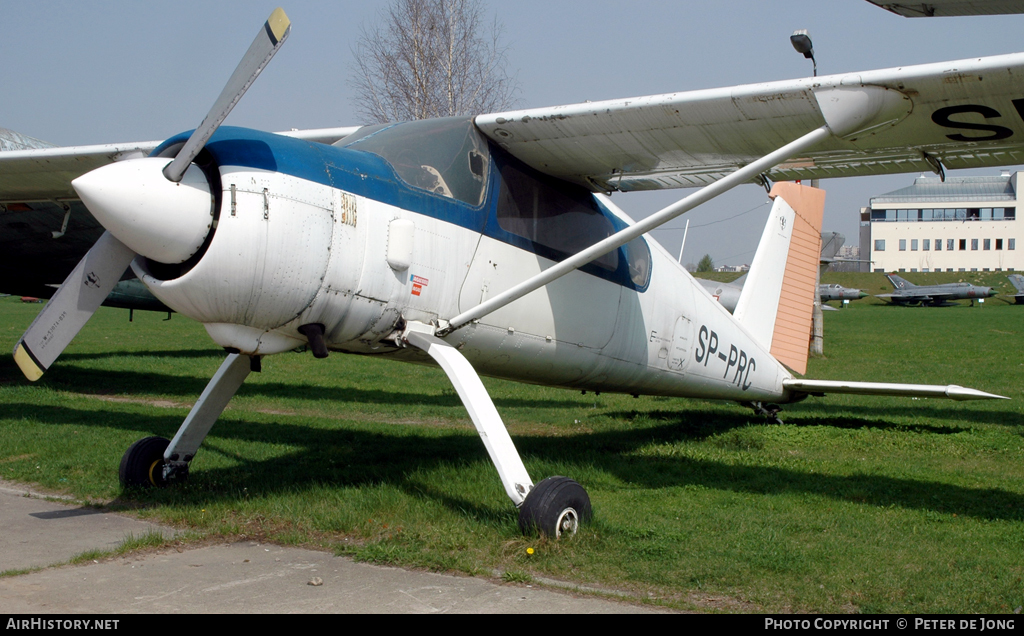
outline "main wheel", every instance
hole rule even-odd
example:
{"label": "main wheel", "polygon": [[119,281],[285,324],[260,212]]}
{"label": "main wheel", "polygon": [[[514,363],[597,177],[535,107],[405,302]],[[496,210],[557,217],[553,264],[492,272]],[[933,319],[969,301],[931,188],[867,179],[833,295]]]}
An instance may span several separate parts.
{"label": "main wheel", "polygon": [[138,487],[161,487],[167,484],[163,477],[164,453],[169,443],[168,439],[156,436],[152,436],[140,440],[131,445],[122,458],[119,469],[119,480],[123,488]]}
{"label": "main wheel", "polygon": [[530,491],[519,511],[519,527],[524,534],[532,533],[536,530],[543,536],[557,539],[563,536],[571,536],[576,533],[580,524],[587,522],[592,518],[592,510],[590,500],[584,488],[574,480],[559,475],[542,480]]}

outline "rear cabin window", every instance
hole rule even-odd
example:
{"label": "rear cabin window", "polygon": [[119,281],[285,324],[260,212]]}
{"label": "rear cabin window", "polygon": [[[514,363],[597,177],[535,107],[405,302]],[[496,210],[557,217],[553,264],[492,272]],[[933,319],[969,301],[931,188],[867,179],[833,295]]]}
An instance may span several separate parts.
{"label": "rear cabin window", "polygon": [[[515,161],[495,154],[495,158],[501,177],[497,207],[497,221],[503,230],[529,240],[551,252],[540,255],[560,261],[610,236],[625,226],[622,222],[617,224],[599,207],[591,192],[581,187],[545,175]],[[625,254],[629,278],[636,287],[646,287],[650,274],[650,251],[645,241],[639,237],[622,248],[611,251],[591,263],[609,272],[615,272],[620,266],[620,254]]]}

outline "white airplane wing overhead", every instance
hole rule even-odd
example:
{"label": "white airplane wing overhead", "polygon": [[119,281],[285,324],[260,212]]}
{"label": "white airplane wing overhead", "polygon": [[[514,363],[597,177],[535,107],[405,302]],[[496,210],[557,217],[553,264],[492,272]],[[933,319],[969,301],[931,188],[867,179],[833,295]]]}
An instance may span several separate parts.
{"label": "white airplane wing overhead", "polygon": [[825,124],[822,107],[830,92],[874,85],[897,92],[903,98],[902,111],[842,139],[834,136],[807,153],[780,165],[767,175],[775,181],[935,170],[940,164],[948,169],[1024,164],[1024,53],[847,74],[480,115],[475,123],[493,140],[538,170],[582,184],[594,190],[645,190],[705,185]]}
{"label": "white airplane wing overhead", "polygon": [[74,179],[96,168],[124,158],[147,155],[159,145],[158,141],[132,143],[63,147],[11,151],[0,153],[0,201],[14,201],[79,198],[69,183]]}
{"label": "white airplane wing overhead", "polygon": [[925,2],[910,0],[906,0],[902,2],[892,2],[885,0],[868,0],[869,2],[889,11],[905,17],[930,17],[983,15],[1024,13],[1024,4],[1019,0],[929,0]]}
{"label": "white airplane wing overhead", "polygon": [[[0,201],[18,201],[79,199],[71,185],[72,180],[101,166],[128,158],[145,156],[157,148],[162,141],[141,142],[15,150],[0,152]],[[359,127],[351,127],[286,131],[277,134],[318,142],[330,144],[356,131]]]}

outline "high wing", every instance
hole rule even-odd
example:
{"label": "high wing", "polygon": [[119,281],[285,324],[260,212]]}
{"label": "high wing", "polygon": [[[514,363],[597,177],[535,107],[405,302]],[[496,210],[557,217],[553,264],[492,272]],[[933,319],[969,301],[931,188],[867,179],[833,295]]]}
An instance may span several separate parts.
{"label": "high wing", "polygon": [[898,15],[906,17],[932,17],[1007,14],[1024,13],[1024,5],[1018,0],[929,0],[925,2],[916,2],[912,0],[901,2],[890,2],[883,0],[868,0],[869,2]]}
{"label": "high wing", "polygon": [[[160,144],[163,140],[139,142],[46,148],[0,152],[0,204],[13,202],[77,200],[78,196],[70,185],[71,180],[104,165],[129,158],[146,156]],[[330,144],[356,131],[359,127],[348,127],[286,131],[277,134],[306,140]]]}
{"label": "high wing", "polygon": [[706,185],[825,123],[830,96],[839,91],[855,91],[863,87],[882,87],[903,99],[871,125],[841,139],[834,135],[811,150],[772,169],[767,176],[776,181],[1009,165],[1024,162],[1024,86],[1024,53],[751,85],[498,113],[477,117],[476,124],[493,140],[537,170],[585,185],[595,191],[644,190]]}

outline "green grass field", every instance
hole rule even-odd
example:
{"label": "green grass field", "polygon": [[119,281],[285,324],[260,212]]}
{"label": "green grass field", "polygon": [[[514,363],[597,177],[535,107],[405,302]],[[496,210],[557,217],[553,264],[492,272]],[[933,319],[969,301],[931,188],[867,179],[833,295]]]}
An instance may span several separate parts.
{"label": "green grass field", "polygon": [[[116,471],[125,448],[144,435],[172,436],[223,357],[199,325],[179,316],[165,323],[161,314],[102,309],[48,373],[35,385],[24,380],[6,352],[0,360],[0,476],[73,495],[79,499],[218,537],[251,538],[322,548],[367,561],[491,576],[497,569],[509,582],[553,578],[624,591],[640,601],[687,609],[751,612],[1011,612],[1024,605],[1024,389],[1024,308],[993,298],[982,307],[903,308],[864,299],[841,311],[825,313],[825,358],[812,360],[808,378],[961,384],[1011,397],[1010,401],[970,402],[841,396],[808,399],[783,411],[784,425],[768,425],[738,405],[706,401],[580,393],[484,379],[535,481],[554,474],[571,476],[589,489],[596,519],[570,541],[554,542],[520,536],[511,506],[464,409],[439,369],[336,354],[322,362],[303,352],[265,358],[261,374],[252,374],[208,437],[184,486],[155,491],[120,493]],[[8,353],[40,307],[0,297],[0,347]],[[889,285],[879,274],[833,280],[861,287]]]}

